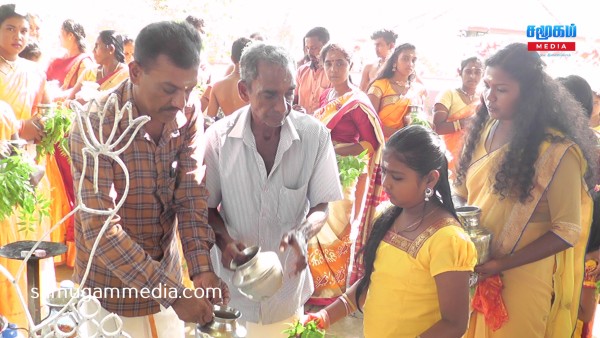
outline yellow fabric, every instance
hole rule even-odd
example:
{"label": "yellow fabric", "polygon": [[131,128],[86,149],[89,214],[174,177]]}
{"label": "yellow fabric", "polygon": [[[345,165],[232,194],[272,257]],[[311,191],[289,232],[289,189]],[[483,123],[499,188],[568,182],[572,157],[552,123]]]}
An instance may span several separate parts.
{"label": "yellow fabric", "polygon": [[383,125],[387,127],[393,128],[398,130],[402,128],[406,125],[404,119],[408,111],[408,106],[412,104],[418,105],[422,105],[424,100],[424,89],[417,83],[412,83],[408,91],[405,95],[398,94],[392,87],[389,79],[381,79],[373,82],[368,91],[368,94],[374,95],[381,100],[378,114]]}
{"label": "yellow fabric", "polygon": [[429,328],[441,319],[436,285],[434,277],[439,274],[451,271],[473,271],[477,259],[476,248],[455,219],[445,219],[433,225],[412,241],[398,235],[388,234],[378,247],[374,267],[364,306],[364,333],[366,338],[413,338]]}
{"label": "yellow fabric", "polygon": [[[536,167],[536,180],[532,195],[541,196],[531,216],[514,217],[515,210],[521,209],[524,205],[511,196],[501,199],[492,190],[497,165],[502,161],[506,146],[488,154],[483,146],[493,123],[489,123],[482,133],[481,140],[474,151],[472,164],[467,173],[466,182],[455,191],[471,205],[477,205],[482,209],[481,224],[492,232],[492,255],[497,258],[521,249],[550,230],[575,246],[548,258],[502,272],[503,287],[502,294],[509,316],[509,321],[497,331],[493,332],[485,326],[483,315],[475,312],[471,318],[467,337],[483,338],[524,337],[570,337],[574,329],[578,311],[579,299],[583,276],[585,248],[591,222],[592,201],[581,178],[586,169],[586,163],[576,146],[571,146],[566,150],[546,142],[542,144],[538,164],[545,157],[558,157],[558,166],[542,165]],[[543,177],[551,178],[547,189],[539,183]]]}
{"label": "yellow fabric", "polygon": [[[452,89],[442,93],[437,99],[436,102],[441,104],[448,109],[449,113],[448,112],[447,122],[453,122],[473,116],[480,101],[477,100],[469,104],[465,103],[456,89]],[[466,130],[462,129],[449,134],[440,135],[444,141],[448,150],[452,156],[449,160],[449,169],[453,171],[460,156],[463,144],[463,138]]]}
{"label": "yellow fabric", "polygon": [[[94,63],[90,57],[86,55],[81,55],[79,61],[74,63],[70,70],[66,74],[64,79],[62,89],[69,89],[75,86],[78,82],[89,81],[96,82],[96,68]],[[74,78],[77,81],[73,81]]]}
{"label": "yellow fabric", "polygon": [[18,130],[18,122],[11,107],[5,101],[0,101],[0,140],[10,140],[13,135],[17,134]]}
{"label": "yellow fabric", "polygon": [[129,71],[127,67],[124,67],[110,76],[105,80],[102,83],[99,87],[98,91],[109,91],[116,88],[119,85],[124,81],[129,78]]}
{"label": "yellow fabric", "polygon": [[[15,115],[10,120],[26,120],[31,118],[35,105],[40,102],[45,82],[45,75],[34,62],[18,58],[13,69],[7,68],[5,62],[0,69],[0,100],[7,102],[11,107]],[[27,327],[25,312],[20,303],[15,288],[4,276],[0,274],[0,313],[14,323],[21,327]],[[48,217],[44,217],[36,228],[35,232],[18,231],[18,211],[11,217],[0,222],[0,246],[20,240],[38,240],[42,238],[43,233],[50,229],[51,221]],[[42,297],[56,288],[54,265],[52,259],[42,259],[40,263],[40,280]],[[58,194],[52,191],[48,176],[44,175],[37,188],[48,200],[55,201],[59,199]],[[0,264],[7,268],[11,275],[15,276],[22,261],[18,261],[0,258]],[[18,285],[24,296],[27,297],[26,278],[23,274]],[[35,157],[35,146],[29,145],[27,149],[27,156]],[[43,157],[38,164],[45,165],[47,160]],[[2,131],[3,136],[7,133]],[[45,241],[51,238],[44,238]]]}

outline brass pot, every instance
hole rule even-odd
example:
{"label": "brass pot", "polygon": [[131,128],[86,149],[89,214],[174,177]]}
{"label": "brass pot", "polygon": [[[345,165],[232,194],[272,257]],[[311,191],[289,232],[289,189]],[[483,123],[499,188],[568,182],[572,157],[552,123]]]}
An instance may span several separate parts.
{"label": "brass pot", "polygon": [[257,301],[262,301],[272,296],[279,290],[283,283],[283,275],[282,266],[278,256],[275,252],[262,252],[258,246],[245,248],[243,252],[247,256],[247,261],[238,266],[233,261],[230,267],[235,270],[233,277],[233,284],[243,295],[252,300]]}
{"label": "brass pot", "polygon": [[196,330],[196,338],[242,338],[246,337],[247,331],[242,325],[236,321],[241,318],[241,313],[236,309],[224,306],[214,305],[213,309],[214,315],[213,321],[203,326],[197,325]]}

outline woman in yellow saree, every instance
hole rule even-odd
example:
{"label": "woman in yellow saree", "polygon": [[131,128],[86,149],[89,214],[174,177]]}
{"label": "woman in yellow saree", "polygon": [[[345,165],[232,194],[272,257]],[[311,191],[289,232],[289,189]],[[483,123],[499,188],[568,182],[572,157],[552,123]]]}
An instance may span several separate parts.
{"label": "woman in yellow saree", "polygon": [[[16,131],[23,140],[35,142],[41,140],[40,119],[36,114],[36,105],[47,100],[44,95],[45,76],[34,62],[17,57],[25,46],[28,38],[29,23],[23,14],[17,13],[13,4],[0,5],[0,100],[6,102],[2,107],[4,118],[0,119],[0,134],[4,138],[14,137]],[[43,217],[38,224],[31,224],[35,231],[19,231],[18,211],[7,219],[0,221],[0,247],[19,240],[39,240],[45,232],[49,230],[56,218],[56,222],[66,214],[55,208],[58,204],[51,204],[51,217]],[[20,327],[27,327],[25,311],[21,306],[14,286],[0,273],[0,313]],[[55,272],[52,258],[40,260],[42,298],[56,287]],[[66,203],[65,191],[53,186],[46,174],[38,185],[38,189],[47,200]],[[0,258],[0,264],[15,276],[22,262]],[[47,156],[40,159],[39,164],[49,170],[58,170],[52,156]],[[25,156],[35,157],[35,144],[27,144]],[[18,285],[26,298],[28,291],[24,277]],[[57,239],[54,232],[51,236],[54,241],[62,241]],[[43,238],[48,241],[52,238]]]}
{"label": "woman in yellow saree", "polygon": [[427,93],[423,86],[419,83],[415,81],[415,66],[417,58],[415,45],[406,43],[397,47],[387,60],[380,73],[370,86],[367,92],[369,99],[382,122],[383,126],[383,132],[387,140],[393,133],[407,125],[407,115],[409,106],[414,105],[423,106]]}
{"label": "woman in yellow saree", "polygon": [[455,164],[460,157],[460,152],[463,145],[464,129],[475,112],[480,102],[480,92],[478,92],[478,88],[483,72],[483,63],[478,57],[471,57],[462,61],[459,72],[462,82],[461,87],[442,92],[437,98],[433,109],[435,130],[443,139],[449,152],[449,169],[453,178],[455,169]]}
{"label": "woman in yellow saree", "polygon": [[129,77],[129,71],[125,61],[123,36],[117,33],[113,30],[105,30],[100,32],[95,44],[93,52],[95,61],[99,66],[96,73],[95,81],[99,85],[98,89],[100,95],[108,93],[119,85]]}
{"label": "woman in yellow saree", "polygon": [[579,105],[543,70],[544,64],[537,52],[528,52],[526,44],[516,43],[507,46],[488,59],[484,76],[485,88],[483,98],[485,104],[478,109],[467,138],[457,173],[456,194],[469,204],[482,208],[481,224],[492,233],[491,260],[475,267],[479,280],[472,303],[473,309],[467,335],[471,338],[538,337],[571,337],[575,327],[584,270],[584,257],[591,220],[592,200],[587,190],[593,186],[596,163],[595,138]]}
{"label": "woman in yellow saree", "polygon": [[325,124],[331,132],[331,138],[334,143],[336,154],[342,156],[357,156],[366,150],[369,158],[366,175],[362,174],[358,181],[344,187],[345,200],[329,203],[330,215],[322,230],[309,242],[308,259],[315,286],[315,292],[309,303],[319,305],[327,305],[345,292],[351,258],[352,243],[356,242],[355,249],[360,249],[362,234],[368,230],[361,221],[373,214],[381,191],[380,184],[375,184],[384,140],[380,122],[366,95],[348,81],[351,65],[351,57],[347,50],[336,44],[329,44],[321,50],[321,59],[326,74],[333,87],[325,91],[321,96],[321,107],[314,112],[314,116]]}

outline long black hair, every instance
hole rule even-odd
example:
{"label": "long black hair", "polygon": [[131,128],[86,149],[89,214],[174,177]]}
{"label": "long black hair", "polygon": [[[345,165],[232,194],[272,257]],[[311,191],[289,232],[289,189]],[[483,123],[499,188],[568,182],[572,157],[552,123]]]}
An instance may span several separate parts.
{"label": "long black hair", "polygon": [[[565,138],[571,140],[579,146],[587,162],[588,167],[585,178],[589,188],[594,187],[597,162],[596,146],[597,140],[589,126],[588,120],[581,107],[563,86],[549,76],[544,70],[545,64],[537,52],[530,52],[524,43],[513,43],[500,50],[486,61],[486,67],[496,67],[503,70],[519,83],[520,93],[513,124],[514,132],[507,151],[498,165],[498,169],[494,177],[493,191],[503,197],[514,196],[524,203],[530,198],[536,175],[534,166],[539,156],[540,146],[545,139],[551,142],[560,142]],[[475,149],[480,140],[483,129],[490,118],[486,105],[482,101],[469,130],[457,171],[457,184],[463,183]],[[552,128],[560,131],[565,137],[554,137],[548,131]]]}
{"label": "long black hair", "polygon": [[[378,74],[374,81],[381,79],[389,79],[393,77],[395,72],[394,67],[397,63],[399,56],[402,52],[407,50],[410,51],[416,50],[415,46],[409,43],[404,43],[395,48],[391,55],[389,56],[381,70]],[[413,81],[416,75],[413,73],[408,77],[409,83]]]}
{"label": "long black hair", "polygon": [[[448,164],[445,153],[445,148],[439,136],[429,129],[418,125],[411,125],[401,129],[392,135],[386,144],[384,152],[390,154],[416,172],[423,178],[434,170],[438,170],[440,174],[438,182],[435,186],[432,201],[457,218],[452,198],[451,190],[448,178]],[[378,246],[396,219],[402,213],[402,208],[393,205],[385,211],[375,222],[366,244],[359,253],[364,256],[365,274],[357,286],[356,299],[356,304],[359,304],[360,295],[369,287],[371,274],[374,270],[374,263]]]}

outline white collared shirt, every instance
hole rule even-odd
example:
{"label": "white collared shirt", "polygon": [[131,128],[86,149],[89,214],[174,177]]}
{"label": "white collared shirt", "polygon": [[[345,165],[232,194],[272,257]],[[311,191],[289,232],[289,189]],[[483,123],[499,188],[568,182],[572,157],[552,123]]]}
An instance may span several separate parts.
{"label": "white collared shirt", "polygon": [[212,125],[206,132],[206,186],[209,192],[208,208],[215,208],[221,204],[220,212],[232,237],[248,246],[259,245],[262,251],[273,251],[277,253],[283,266],[284,278],[283,286],[274,296],[260,303],[249,300],[239,293],[232,283],[232,272],[221,266],[219,249],[213,249],[213,264],[217,273],[230,286],[231,298],[230,306],[242,311],[244,321],[266,324],[277,322],[290,317],[303,305],[313,292],[313,283],[308,267],[294,278],[292,273],[295,254],[291,248],[280,254],[279,245],[284,234],[301,223],[305,218],[310,208],[319,204],[342,199],[336,159],[329,132],[325,126],[313,117],[292,110],[282,127],[279,143],[273,167],[268,175],[262,158],[257,150],[255,139],[250,126],[251,112],[247,106]]}

